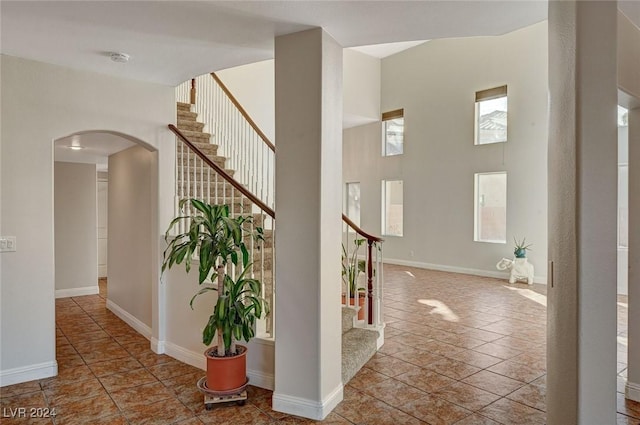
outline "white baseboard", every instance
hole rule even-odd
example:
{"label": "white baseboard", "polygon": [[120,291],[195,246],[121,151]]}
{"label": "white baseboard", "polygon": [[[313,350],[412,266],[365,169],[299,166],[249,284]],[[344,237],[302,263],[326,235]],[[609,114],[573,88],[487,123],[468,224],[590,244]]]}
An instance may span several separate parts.
{"label": "white baseboard", "polygon": [[46,362],[23,367],[0,371],[0,387],[17,384],[34,380],[47,378],[55,376],[58,374],[58,368],[56,360],[51,362]]}
{"label": "white baseboard", "polygon": [[[384,258],[384,263],[420,268],[424,269],[449,272],[473,275],[477,276],[494,278],[508,280],[509,278],[509,273],[468,268],[419,262],[398,259]],[[547,284],[547,280],[546,276],[534,276],[534,283]]]}
{"label": "white baseboard", "polygon": [[635,383],[627,381],[625,390],[625,394],[626,398],[637,402],[640,402],[640,384]]}
{"label": "white baseboard", "polygon": [[[165,354],[187,364],[202,370],[206,370],[206,359],[204,355],[205,348],[200,352],[189,350],[170,342],[164,342]],[[275,388],[275,378],[273,374],[268,374],[257,370],[247,369],[247,375],[251,385],[262,388],[272,390]]]}
{"label": "white baseboard", "polygon": [[55,298],[64,298],[91,295],[99,294],[99,288],[96,284],[96,286],[82,287],[78,288],[64,289],[60,289],[55,291]]}
{"label": "white baseboard", "polygon": [[280,394],[274,392],[272,400],[273,406],[273,410],[285,413],[321,421],[343,400],[343,387],[341,383],[334,391],[321,402],[319,402],[298,397]]}
{"label": "white baseboard", "polygon": [[165,341],[160,341],[157,339],[152,337],[150,340],[151,342],[151,348],[154,353],[159,354],[165,354]]}
{"label": "white baseboard", "polygon": [[152,332],[151,328],[138,319],[122,308],[110,300],[107,300],[106,305],[107,309],[108,309],[143,336],[148,339],[151,339]]}
{"label": "white baseboard", "polygon": [[204,356],[204,348],[201,352],[197,352],[190,350],[184,348],[171,342],[164,341],[165,354],[191,366],[198,368],[202,370],[206,370],[206,360]]}
{"label": "white baseboard", "polygon": [[383,325],[377,328],[376,330],[378,331],[379,335],[376,342],[376,350],[378,350],[383,346],[384,342],[384,327],[385,329],[384,323]]}
{"label": "white baseboard", "polygon": [[275,387],[275,378],[273,374],[268,374],[257,370],[247,369],[247,376],[251,385],[273,391]]}

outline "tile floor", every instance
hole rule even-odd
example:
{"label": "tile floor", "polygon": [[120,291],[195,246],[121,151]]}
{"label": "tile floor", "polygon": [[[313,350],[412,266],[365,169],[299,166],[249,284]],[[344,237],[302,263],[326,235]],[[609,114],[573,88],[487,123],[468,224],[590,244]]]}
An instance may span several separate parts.
{"label": "tile floor", "polygon": [[[343,401],[322,424],[381,424],[532,425],[545,423],[545,286],[507,285],[500,280],[386,265],[386,343],[374,357],[345,387]],[[271,391],[249,387],[249,399],[246,405],[203,410],[202,398],[194,384],[203,372],[166,356],[153,354],[146,340],[105,308],[106,286],[102,281],[100,295],[56,300],[58,377],[0,388],[0,404],[5,414],[18,407],[56,408],[56,418],[35,420],[1,418],[1,424],[172,424],[187,425],[215,423],[219,425],[266,424],[303,424],[315,422],[271,411],[270,405]],[[640,404],[626,401],[622,394],[626,372],[626,299],[619,298],[618,424],[640,425]]]}

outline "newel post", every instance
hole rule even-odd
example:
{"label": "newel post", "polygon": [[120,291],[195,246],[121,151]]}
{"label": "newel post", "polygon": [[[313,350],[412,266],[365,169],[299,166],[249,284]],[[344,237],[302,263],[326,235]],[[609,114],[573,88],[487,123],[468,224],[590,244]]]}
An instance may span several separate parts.
{"label": "newel post", "polygon": [[367,253],[367,291],[368,295],[367,299],[368,305],[368,316],[367,321],[369,325],[373,325],[373,263],[372,248],[374,242],[369,238],[367,241],[368,246]]}
{"label": "newel post", "polygon": [[190,100],[190,104],[194,105],[196,102],[196,80],[194,77],[191,81]]}

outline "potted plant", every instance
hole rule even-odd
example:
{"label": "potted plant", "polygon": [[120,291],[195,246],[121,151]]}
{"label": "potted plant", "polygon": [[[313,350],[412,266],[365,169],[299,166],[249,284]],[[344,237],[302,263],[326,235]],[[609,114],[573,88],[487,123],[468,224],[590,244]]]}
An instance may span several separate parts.
{"label": "potted plant", "polygon": [[[179,204],[181,215],[172,220],[165,236],[168,245],[164,253],[162,271],[175,265],[184,263],[186,272],[190,271],[193,258],[197,253],[199,264],[199,284],[203,285],[209,277],[212,281],[217,280],[217,287],[204,286],[191,298],[190,305],[192,309],[195,298],[210,291],[218,291],[218,297],[208,321],[203,330],[203,343],[208,347],[217,334],[217,345],[206,350],[207,366],[206,388],[214,392],[226,392],[241,388],[246,384],[246,347],[235,343],[242,338],[247,342],[255,336],[255,321],[269,313],[268,306],[261,293],[261,282],[251,277],[250,254],[244,242],[243,233],[247,231],[246,227],[252,220],[252,216],[244,216],[230,217],[229,205],[212,205],[197,199],[184,199]],[[169,234],[176,224],[185,219],[190,221],[188,230],[175,236]],[[264,240],[262,228],[258,227],[251,235],[257,240]],[[229,264],[233,264],[237,272],[235,276],[228,274],[226,269]],[[187,203],[191,207],[187,212],[184,207]]]}
{"label": "potted plant", "polygon": [[[365,273],[366,264],[364,260],[358,259],[358,251],[360,247],[365,241],[365,239],[355,238],[354,243],[355,246],[350,256],[346,248],[342,243],[342,279],[345,289],[349,296],[349,305],[359,307],[357,318],[360,320],[364,320],[364,315],[365,295],[364,288],[358,286],[358,280],[361,273]],[[347,301],[345,292],[342,296],[342,303],[346,305]],[[358,299],[358,303],[356,305],[356,295]]]}
{"label": "potted plant", "polygon": [[519,242],[514,236],[514,241],[515,245],[514,250],[514,254],[515,258],[526,258],[526,251],[530,248],[532,244],[526,244],[526,238],[524,238]]}

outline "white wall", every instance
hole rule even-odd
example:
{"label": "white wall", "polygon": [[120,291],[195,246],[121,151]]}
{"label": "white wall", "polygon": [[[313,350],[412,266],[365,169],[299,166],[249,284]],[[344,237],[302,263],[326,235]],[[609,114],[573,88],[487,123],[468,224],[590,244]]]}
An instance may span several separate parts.
{"label": "white wall", "polygon": [[[381,63],[380,59],[349,49],[343,49],[343,127],[347,128],[380,120],[380,71]],[[275,100],[274,60],[269,60],[218,71],[216,73],[268,138],[275,143],[275,125],[274,104]]]}
{"label": "white wall", "polygon": [[[116,78],[2,55],[0,59],[2,95],[0,113],[2,123],[0,148],[2,152],[0,167],[1,193],[0,212],[2,233],[17,236],[18,252],[2,254],[0,317],[0,386],[56,374],[54,295],[53,140],[84,130],[110,130],[125,133],[159,149],[159,168],[172,171],[174,164],[174,138],[166,128],[167,123],[175,122],[175,96],[173,87]],[[173,215],[173,173],[165,172],[158,175],[159,197],[157,212],[160,223],[168,223]],[[161,257],[155,252],[158,263]],[[152,271],[157,275],[158,266]]]}
{"label": "white wall", "polygon": [[618,41],[617,52],[618,65],[617,69],[618,73],[618,87],[638,99],[640,99],[640,29],[636,26],[624,15],[618,10],[617,23],[617,37]]}
{"label": "white wall", "polygon": [[380,110],[381,60],[377,58],[349,49],[343,49],[343,121],[344,129],[367,123],[378,121],[381,115]]}
{"label": "white wall", "polygon": [[154,242],[154,231],[151,218],[156,196],[152,189],[152,170],[155,154],[140,146],[136,146],[111,155],[109,159],[108,214],[109,219],[108,236],[108,302],[114,303],[150,329],[152,321],[152,291],[154,265],[151,246]]}
{"label": "white wall", "polygon": [[275,142],[275,125],[274,104],[275,100],[274,63],[273,59],[223,70],[215,72],[258,126],[271,141]]}
{"label": "white wall", "polygon": [[[537,281],[543,281],[546,274],[547,220],[547,24],[541,23],[503,36],[434,40],[382,60],[382,112],[404,107],[405,125],[405,148],[403,156],[381,158],[381,127],[376,123],[346,130],[344,136],[343,181],[361,183],[361,221],[363,229],[377,234],[381,233],[381,181],[387,179],[404,180],[404,237],[385,237],[384,258],[409,264],[492,275],[496,273],[495,264],[503,257],[513,257],[513,237],[526,237],[533,249],[527,256],[536,268]],[[473,242],[474,208],[474,172],[508,171],[507,244]],[[474,146],[474,92],[508,84],[509,108],[508,143]]]}
{"label": "white wall", "polygon": [[55,281],[56,297],[86,295],[92,293],[98,293],[97,244],[97,235],[96,231],[97,221],[96,164],[80,164],[64,162],[55,162],[54,171],[55,262]]}

